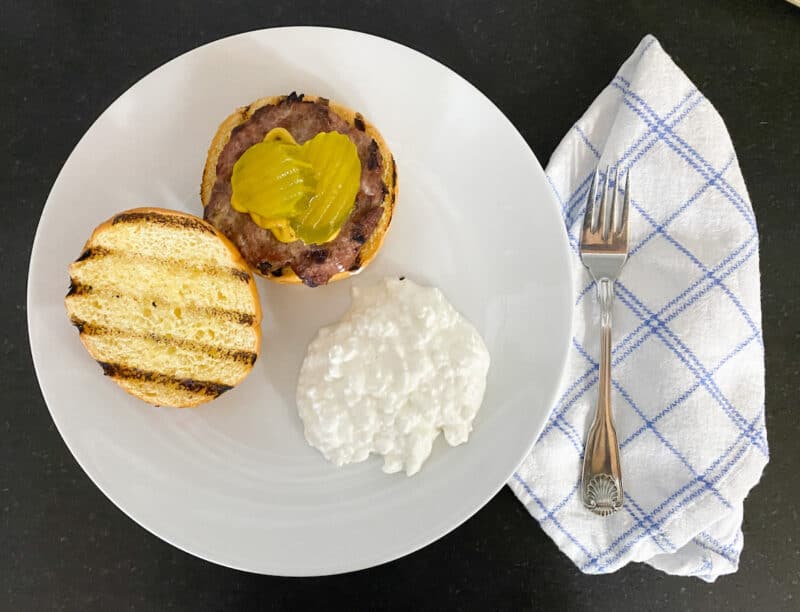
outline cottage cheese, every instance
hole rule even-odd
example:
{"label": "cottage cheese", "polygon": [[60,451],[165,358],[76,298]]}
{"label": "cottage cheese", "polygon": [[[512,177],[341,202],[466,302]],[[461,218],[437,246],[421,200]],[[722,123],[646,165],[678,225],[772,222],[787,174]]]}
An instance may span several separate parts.
{"label": "cottage cheese", "polygon": [[438,289],[419,286],[408,280],[387,279],[369,288],[352,288],[352,307],[338,324],[321,329],[309,346],[299,376],[296,398],[307,441],[336,465],[365,461],[371,452],[384,456],[383,472],[390,473],[404,470],[409,476],[416,473],[430,454],[433,442],[441,431],[451,447],[466,442],[484,394],[490,357],[482,339],[474,327],[457,312]]}

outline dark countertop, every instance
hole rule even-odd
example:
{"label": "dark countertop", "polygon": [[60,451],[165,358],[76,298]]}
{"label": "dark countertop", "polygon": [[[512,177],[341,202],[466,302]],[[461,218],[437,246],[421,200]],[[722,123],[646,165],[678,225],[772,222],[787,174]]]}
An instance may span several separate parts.
{"label": "dark countertop", "polygon": [[[4,287],[0,304],[0,362],[5,390],[0,436],[0,610],[121,610],[284,609],[343,604],[346,609],[613,609],[622,610],[685,609],[790,610],[800,606],[799,450],[800,286],[797,209],[800,200],[800,10],[780,0],[658,1],[636,2],[552,1],[438,2],[279,0],[272,2],[143,3],[69,2],[3,2],[0,44],[0,132],[3,138],[0,191],[5,222],[0,247]],[[317,579],[285,579],[252,575],[212,565],[179,551],[143,530],[112,505],[78,467],[55,429],[38,389],[30,357],[26,329],[26,280],[31,244],[41,210],[57,173],[79,138],[105,107],[141,77],[178,54],[222,36],[263,27],[298,24],[329,25],[369,32],[407,44],[452,67],[494,100],[522,132],[543,164],[560,139],[614,74],[645,33],[654,33],[727,121],[756,212],[761,238],[763,324],[767,356],[767,414],[771,459],[761,482],[745,503],[745,544],[739,572],[709,585],[698,580],[669,577],[638,563],[609,576],[583,576],[556,548],[506,487],[465,525],[425,549],[395,562],[355,574]]]}

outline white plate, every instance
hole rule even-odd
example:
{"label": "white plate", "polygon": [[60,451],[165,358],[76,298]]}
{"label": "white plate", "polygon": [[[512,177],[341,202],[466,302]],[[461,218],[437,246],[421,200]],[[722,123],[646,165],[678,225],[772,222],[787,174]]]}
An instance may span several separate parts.
{"label": "white plate", "polygon": [[[227,38],[186,53],[143,78],[109,107],[82,138],[64,166],[45,205],[33,248],[28,285],[28,315],[32,353],[42,391],[57,427],[78,462],[100,489],[131,518],[169,543],[200,557],[239,569],[278,575],[321,575],[365,568],[407,554],[435,540],[471,516],[502,487],[542,429],[559,381],[569,339],[572,302],[567,240],[560,215],[539,163],[516,129],[488,99],[455,73],[422,54],[383,39],[343,30],[304,27],[262,30]],[[206,150],[217,126],[232,110],[259,97],[293,91],[321,94],[362,112],[379,127],[397,159],[400,193],[394,219],[381,253],[361,276],[315,290],[258,282],[265,315],[263,353],[247,381],[215,401],[193,410],[155,409],[131,397],[106,378],[84,350],[63,309],[68,263],[77,257],[94,226],[119,211],[141,205],[155,205],[201,214],[198,191]],[[379,458],[337,469],[306,444],[294,404],[295,380],[306,346],[318,328],[337,319],[348,307],[350,286],[401,273],[418,282],[438,286],[483,335],[493,359],[485,398],[469,443],[452,449],[440,437],[428,462],[417,476],[384,475]]]}

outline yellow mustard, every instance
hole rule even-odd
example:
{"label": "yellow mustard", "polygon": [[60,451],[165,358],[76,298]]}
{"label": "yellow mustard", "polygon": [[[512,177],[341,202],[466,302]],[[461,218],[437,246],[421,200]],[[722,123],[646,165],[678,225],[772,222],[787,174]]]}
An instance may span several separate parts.
{"label": "yellow mustard", "polygon": [[273,128],[262,141],[248,148],[233,167],[231,207],[240,212],[248,213],[256,224],[271,231],[282,242],[301,240],[309,244],[320,244],[334,239],[351,213],[360,184],[361,166],[356,147],[348,136],[335,132],[322,132],[300,146],[285,128]]}

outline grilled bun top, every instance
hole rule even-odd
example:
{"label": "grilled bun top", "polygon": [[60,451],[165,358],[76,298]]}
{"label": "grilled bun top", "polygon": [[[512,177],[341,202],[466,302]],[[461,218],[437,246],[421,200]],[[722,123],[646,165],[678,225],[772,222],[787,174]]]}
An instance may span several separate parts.
{"label": "grilled bun top", "polygon": [[[210,145],[201,183],[201,198],[204,208],[204,218],[225,234],[237,247],[246,261],[261,275],[281,283],[303,283],[313,287],[344,278],[363,269],[377,254],[390,224],[397,196],[397,173],[394,159],[386,143],[376,128],[359,113],[325,98],[292,93],[288,96],[276,96],[259,99],[248,106],[238,109],[221,123]],[[247,148],[263,140],[264,136],[275,127],[286,128],[298,143],[302,144],[320,132],[337,131],[350,137],[356,146],[361,164],[361,182],[354,208],[337,237],[329,242],[317,245],[301,242],[282,243],[268,230],[261,228],[245,213],[238,212],[231,207],[231,175],[234,164]]]}
{"label": "grilled bun top", "polygon": [[157,208],[139,208],[117,214],[95,229],[77,260],[68,267],[71,283],[65,302],[67,312],[89,354],[102,366],[103,372],[132,395],[156,406],[191,407],[213,399],[242,381],[251,370],[259,354],[261,338],[261,310],[255,283],[248,267],[232,244],[208,223],[191,215]]}

